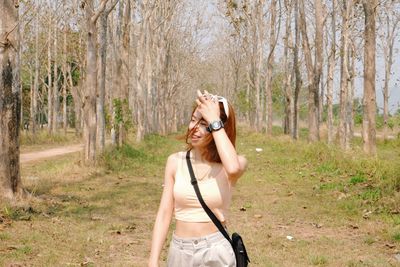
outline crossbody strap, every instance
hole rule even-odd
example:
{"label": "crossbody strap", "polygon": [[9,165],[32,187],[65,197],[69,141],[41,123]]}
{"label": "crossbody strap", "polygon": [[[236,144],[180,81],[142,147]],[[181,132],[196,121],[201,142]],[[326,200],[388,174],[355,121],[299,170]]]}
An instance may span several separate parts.
{"label": "crossbody strap", "polygon": [[204,201],[200,192],[198,185],[192,166],[190,159],[190,149],[186,154],[186,158],[187,164],[191,178],[191,183],[193,186],[196,193],[198,199],[203,208],[215,225],[227,240],[231,243],[232,243],[232,241],[224,227],[217,217],[215,215],[209,208]]}

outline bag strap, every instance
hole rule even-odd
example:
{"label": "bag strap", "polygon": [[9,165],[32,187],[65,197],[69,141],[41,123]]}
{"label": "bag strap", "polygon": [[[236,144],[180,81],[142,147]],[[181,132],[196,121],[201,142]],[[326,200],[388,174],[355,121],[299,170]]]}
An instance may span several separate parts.
{"label": "bag strap", "polygon": [[191,178],[191,183],[193,186],[196,193],[198,199],[203,208],[215,225],[227,240],[232,244],[232,241],[227,232],[222,224],[212,211],[209,208],[204,201],[200,192],[198,185],[192,166],[190,159],[190,150],[188,150],[186,154],[186,158],[187,164]]}

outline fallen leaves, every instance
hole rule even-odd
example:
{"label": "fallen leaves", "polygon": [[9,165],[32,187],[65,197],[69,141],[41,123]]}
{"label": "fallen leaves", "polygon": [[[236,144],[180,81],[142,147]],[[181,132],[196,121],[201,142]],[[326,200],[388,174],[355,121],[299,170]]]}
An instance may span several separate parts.
{"label": "fallen leaves", "polygon": [[359,229],[359,226],[355,224],[351,224],[348,226],[352,229]]}
{"label": "fallen leaves", "polygon": [[316,223],[312,223],[310,224],[316,228],[322,228],[323,224]]}
{"label": "fallen leaves", "polygon": [[395,244],[389,243],[385,243],[385,246],[391,249],[395,248],[397,246]]}

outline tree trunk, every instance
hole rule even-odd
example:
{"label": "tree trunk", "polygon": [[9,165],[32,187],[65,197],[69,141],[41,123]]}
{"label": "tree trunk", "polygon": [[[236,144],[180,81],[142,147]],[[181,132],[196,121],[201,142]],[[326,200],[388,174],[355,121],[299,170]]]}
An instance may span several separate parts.
{"label": "tree trunk", "polygon": [[364,48],[364,85],[363,108],[363,139],[364,145],[363,147],[365,152],[370,155],[376,155],[376,122],[375,118],[376,114],[376,97],[375,92],[376,64],[375,60],[376,50],[376,18],[377,0],[364,0],[363,3],[365,18],[365,26],[364,37],[365,41]]}
{"label": "tree trunk", "polygon": [[20,127],[21,116],[20,112],[21,102],[21,94],[19,70],[19,52],[20,48],[18,16],[18,6],[11,0],[1,0],[0,3],[0,95],[0,198],[12,199],[23,194],[20,172],[20,152],[19,148],[20,136]]}
{"label": "tree trunk", "polygon": [[354,91],[355,89],[354,84],[355,78],[354,80],[355,74],[355,65],[356,57],[354,44],[352,39],[351,44],[349,48],[349,50],[348,57],[349,55],[348,64],[349,75],[348,86],[348,93],[346,99],[346,130],[347,128],[346,135],[346,142],[345,146],[346,150],[351,148],[351,144],[354,134],[354,113],[353,109],[354,97]]}
{"label": "tree trunk", "polygon": [[383,39],[384,45],[385,73],[384,86],[382,91],[383,95],[383,116],[384,122],[383,137],[385,141],[388,137],[388,130],[389,108],[389,84],[391,77],[392,72],[393,58],[394,42],[397,35],[396,33],[397,27],[400,21],[400,15],[394,16],[390,14],[393,12],[394,5],[394,1],[386,4],[384,12],[385,12],[384,18],[386,26],[386,38]]}
{"label": "tree trunk", "polygon": [[47,53],[48,51],[47,57],[48,55],[47,61],[48,59],[47,74],[47,104],[47,110],[48,108],[47,117],[47,123],[48,131],[51,135],[53,132],[53,91],[52,70],[52,61],[51,42],[51,38],[52,30],[51,23],[52,19],[50,17],[50,23],[48,37],[48,48]]}
{"label": "tree trunk", "polygon": [[[259,133],[263,127],[263,95],[261,85],[261,76],[263,61],[264,30],[263,13],[263,5],[262,1],[258,1],[255,9],[253,14],[254,20],[252,24],[253,30],[252,35],[253,33],[253,65],[252,74],[254,81],[253,81],[255,89],[256,99],[256,129]],[[271,88],[265,88],[265,90],[269,90]]]}
{"label": "tree trunk", "polygon": [[323,34],[322,29],[323,25],[322,12],[322,8],[320,0],[314,0],[316,25],[315,32],[315,62],[313,63],[311,55],[311,50],[308,39],[305,13],[304,0],[301,0],[299,8],[300,18],[300,22],[299,24],[302,36],[302,43],[304,54],[307,71],[308,85],[308,121],[309,131],[308,138],[311,143],[319,140],[319,124],[318,119],[319,97],[319,86],[322,69],[322,42]]}
{"label": "tree trunk", "polygon": [[299,135],[299,103],[298,105],[300,91],[302,86],[302,82],[299,63],[299,48],[300,44],[299,13],[299,5],[298,1],[295,1],[295,38],[294,55],[293,59],[294,61],[293,65],[295,76],[295,81],[294,102],[293,125],[293,130],[292,135],[293,139],[298,139]]}
{"label": "tree trunk", "polygon": [[31,108],[30,113],[31,117],[30,122],[31,120],[31,126],[32,134],[34,135],[36,134],[37,114],[38,107],[37,106],[37,102],[39,86],[39,71],[40,67],[39,56],[39,12],[37,11],[35,24],[35,53],[34,74],[34,83],[32,88],[31,99]]}
{"label": "tree trunk", "polygon": [[87,63],[86,68],[86,85],[84,99],[84,130],[85,152],[85,163],[94,164],[96,159],[96,144],[97,122],[96,104],[97,96],[96,98],[97,90],[97,51],[96,47],[97,35],[97,28],[96,24],[99,16],[103,13],[108,0],[102,0],[100,6],[95,12],[93,0],[87,0],[85,8],[85,15],[87,31],[87,55],[86,59]]}
{"label": "tree trunk", "polygon": [[328,144],[332,144],[334,140],[333,112],[333,89],[334,71],[336,63],[336,0],[332,0],[332,9],[331,28],[332,34],[331,47],[328,61],[327,82],[327,117],[328,139]]}
{"label": "tree trunk", "polygon": [[67,31],[68,30],[64,29],[63,36],[63,61],[62,65],[63,81],[63,88],[62,86],[63,92],[62,90],[63,98],[63,124],[64,134],[68,133],[67,132],[68,123],[67,104],[67,55]]}
{"label": "tree trunk", "polygon": [[350,24],[349,20],[351,16],[353,8],[352,4],[352,0],[347,0],[343,2],[342,23],[341,46],[341,68],[340,91],[340,112],[339,119],[338,136],[340,147],[344,149],[350,149],[350,143],[348,139],[347,141],[349,129],[347,121],[348,108],[349,94],[349,83],[350,79],[349,68],[349,44]]}
{"label": "tree trunk", "polygon": [[57,42],[58,40],[57,35],[57,31],[55,28],[54,33],[54,56],[53,61],[54,61],[53,65],[53,69],[54,77],[53,75],[54,80],[53,85],[53,100],[52,98],[53,103],[53,107],[52,116],[53,114],[52,121],[52,132],[53,134],[57,132],[58,130],[58,123],[59,103],[59,93],[58,84],[59,82],[58,71],[57,52],[58,54],[57,47]]}
{"label": "tree trunk", "polygon": [[284,118],[283,122],[284,134],[290,134],[293,129],[293,106],[292,85],[291,87],[292,81],[292,75],[293,71],[290,67],[289,60],[289,50],[292,46],[292,36],[291,32],[292,14],[292,7],[288,0],[285,0],[286,22],[286,31],[284,41],[284,85],[283,89],[284,101]]}
{"label": "tree trunk", "polygon": [[99,38],[100,42],[99,47],[100,62],[99,67],[99,79],[97,104],[97,131],[99,153],[103,153],[105,146],[105,112],[104,108],[105,104],[106,79],[106,68],[107,46],[107,32],[108,24],[107,26],[108,18],[108,14],[103,13],[100,18],[100,31]]}
{"label": "tree trunk", "polygon": [[[113,87],[110,91],[110,97],[112,105],[111,114],[112,114],[111,123],[111,142],[113,146],[118,146],[120,143],[119,139],[120,137],[120,127],[117,116],[118,112],[116,109],[117,108],[116,101],[121,101],[122,79],[122,58],[121,54],[122,38],[123,11],[123,3],[124,2],[120,1],[118,7],[118,18],[115,33],[115,37],[111,39],[113,42]],[[112,33],[110,30],[110,37]]]}
{"label": "tree trunk", "polygon": [[272,79],[273,69],[274,55],[275,47],[277,42],[275,34],[276,16],[276,0],[272,0],[270,9],[271,13],[270,32],[270,49],[269,54],[267,60],[267,65],[265,81],[265,87],[266,95],[265,93],[266,101],[266,131],[267,135],[272,135],[273,117],[273,103],[272,96],[273,90]]}
{"label": "tree trunk", "polygon": [[[153,109],[154,105],[153,90],[153,62],[151,53],[152,51],[153,33],[151,28],[153,20],[149,15],[145,22],[145,28],[144,26],[145,31],[144,33],[146,37],[145,42],[145,46],[144,50],[145,56],[145,91],[145,104],[144,102],[146,119],[145,128],[145,133],[153,132],[155,129],[155,113]],[[151,7],[146,7],[149,8]]]}
{"label": "tree trunk", "polygon": [[82,95],[81,90],[78,86],[74,86],[72,76],[72,72],[71,68],[72,68],[71,64],[68,64],[67,70],[67,74],[70,91],[73,99],[74,104],[75,120],[75,133],[76,137],[81,135],[82,109]]}
{"label": "tree trunk", "polygon": [[126,117],[128,113],[126,111],[127,101],[129,96],[130,84],[130,69],[129,67],[130,55],[129,51],[130,47],[130,24],[129,24],[131,17],[131,2],[132,1],[128,0],[125,6],[122,24],[122,35],[121,55],[121,64],[122,79],[121,83],[120,94],[122,117],[122,121],[120,121],[118,126],[119,128],[119,147],[126,142],[127,134],[125,127],[125,123],[127,123],[127,119]]}

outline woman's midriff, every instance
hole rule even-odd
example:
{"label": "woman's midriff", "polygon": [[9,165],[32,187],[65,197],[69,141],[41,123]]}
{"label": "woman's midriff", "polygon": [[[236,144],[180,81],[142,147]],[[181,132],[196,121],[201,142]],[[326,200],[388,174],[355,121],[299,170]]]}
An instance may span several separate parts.
{"label": "woman's midriff", "polygon": [[214,233],[220,230],[215,226],[213,222],[188,222],[177,220],[176,219],[176,224],[175,235],[180,237],[187,238],[196,237],[200,237]]}

